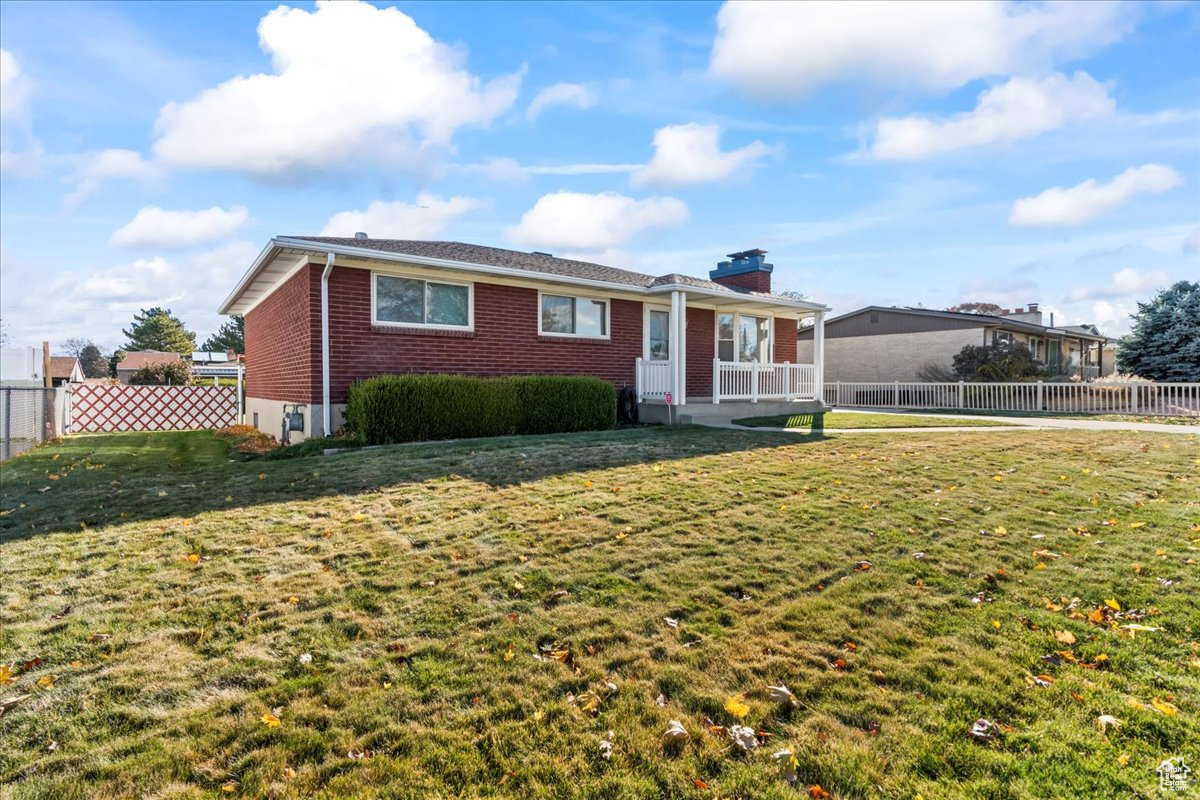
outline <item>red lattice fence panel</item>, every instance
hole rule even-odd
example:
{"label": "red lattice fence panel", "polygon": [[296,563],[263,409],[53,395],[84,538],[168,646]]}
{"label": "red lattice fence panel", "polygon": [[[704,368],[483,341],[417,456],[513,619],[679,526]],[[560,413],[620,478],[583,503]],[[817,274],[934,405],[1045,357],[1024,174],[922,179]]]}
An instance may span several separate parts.
{"label": "red lattice fence panel", "polygon": [[72,432],[156,431],[173,430],[216,429],[235,424],[237,417],[237,393],[235,387],[187,386],[142,386],[83,384],[72,388],[71,400]]}

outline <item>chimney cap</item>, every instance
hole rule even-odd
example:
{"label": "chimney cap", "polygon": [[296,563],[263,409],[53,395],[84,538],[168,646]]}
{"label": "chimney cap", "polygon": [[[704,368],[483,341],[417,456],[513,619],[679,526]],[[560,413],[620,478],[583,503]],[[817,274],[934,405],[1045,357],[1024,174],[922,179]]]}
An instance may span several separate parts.
{"label": "chimney cap", "polygon": [[734,253],[727,254],[727,257],[735,260],[746,259],[755,256],[761,256],[766,255],[767,251],[757,248]]}
{"label": "chimney cap", "polygon": [[369,238],[367,233],[359,231],[360,232],[355,232],[354,237],[357,240],[365,240]]}

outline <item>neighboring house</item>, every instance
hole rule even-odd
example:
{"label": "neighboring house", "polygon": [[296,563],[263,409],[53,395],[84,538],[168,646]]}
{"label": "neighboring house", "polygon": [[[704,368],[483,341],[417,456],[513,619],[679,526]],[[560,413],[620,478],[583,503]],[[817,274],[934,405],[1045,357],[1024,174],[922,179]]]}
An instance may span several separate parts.
{"label": "neighboring house", "polygon": [[[1006,310],[997,316],[913,308],[870,306],[829,319],[826,323],[825,378],[827,382],[908,382],[921,380],[921,369],[929,365],[950,369],[953,357],[967,345],[993,345],[1004,340],[1026,344],[1040,364],[1058,365],[1064,372],[1088,379],[1112,373],[1111,357],[1104,362],[1104,346],[1109,340],[1092,325],[1060,326],[1047,325],[1036,303],[1026,309]],[[813,331],[802,328],[799,333],[798,356],[802,362],[813,350]]]}
{"label": "neighboring house", "polygon": [[82,383],[85,377],[78,358],[74,356],[51,356],[50,361],[50,372],[53,386],[57,387],[67,383]]}
{"label": "neighboring house", "polygon": [[796,332],[799,321],[814,317],[821,326],[826,306],[770,294],[771,267],[758,250],[735,254],[704,279],[676,274],[655,276],[549,255],[452,242],[369,239],[361,233],[354,238],[279,237],[268,243],[220,309],[220,314],[244,315],[246,359],[252,366],[245,385],[247,421],[269,433],[278,433],[285,405],[298,404],[305,419],[305,436],[321,435],[340,428],[348,389],[353,381],[384,373],[456,373],[482,376],[513,374],[572,374],[597,376],[619,387],[637,387],[644,420],[667,420],[666,393],[676,406],[747,397],[756,389],[760,398],[815,400],[820,366],[819,354],[804,366],[796,364]]}
{"label": "neighboring house", "polygon": [[121,361],[117,363],[116,376],[121,384],[129,384],[131,378],[140,369],[161,364],[181,362],[183,358],[179,353],[150,350],[126,352]]}
{"label": "neighboring house", "polygon": [[191,354],[192,374],[197,377],[208,378],[236,378],[243,361],[243,357],[232,350],[224,351],[196,351]]}

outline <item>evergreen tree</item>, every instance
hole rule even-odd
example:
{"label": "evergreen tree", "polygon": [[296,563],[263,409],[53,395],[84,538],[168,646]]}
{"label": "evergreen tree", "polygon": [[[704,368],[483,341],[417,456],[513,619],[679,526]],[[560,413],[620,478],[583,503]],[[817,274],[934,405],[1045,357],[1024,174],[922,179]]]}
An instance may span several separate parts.
{"label": "evergreen tree", "polygon": [[109,362],[98,346],[89,341],[81,350],[78,356],[81,368],[86,378],[96,378],[108,376],[110,372]]}
{"label": "evergreen tree", "polygon": [[189,356],[196,348],[196,338],[194,332],[188,331],[181,320],[171,314],[170,310],[159,307],[148,309],[142,309],[140,313],[135,315],[131,329],[121,331],[127,338],[127,343],[123,349],[129,351],[153,350],[178,353]]}
{"label": "evergreen tree", "polygon": [[223,323],[219,329],[206,340],[201,349],[208,352],[217,352],[231,350],[240,354],[244,353],[244,319],[240,316],[235,316]]}
{"label": "evergreen tree", "polygon": [[1134,321],[1131,333],[1120,341],[1117,352],[1118,371],[1157,381],[1200,382],[1200,282],[1181,281],[1161,291],[1148,303],[1138,303],[1138,311],[1132,317]]}

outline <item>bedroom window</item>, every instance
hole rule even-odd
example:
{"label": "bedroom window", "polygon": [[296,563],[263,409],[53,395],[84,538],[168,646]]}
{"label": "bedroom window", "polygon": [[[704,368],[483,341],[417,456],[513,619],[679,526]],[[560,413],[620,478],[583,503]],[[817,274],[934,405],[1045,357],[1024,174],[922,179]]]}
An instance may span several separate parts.
{"label": "bedroom window", "polygon": [[591,298],[548,294],[540,294],[540,334],[557,336],[572,336],[586,338],[608,338],[608,301]]}
{"label": "bedroom window", "polygon": [[472,286],[468,284],[438,282],[390,275],[375,274],[373,286],[373,323],[396,325],[454,329],[470,329],[472,324]]}

